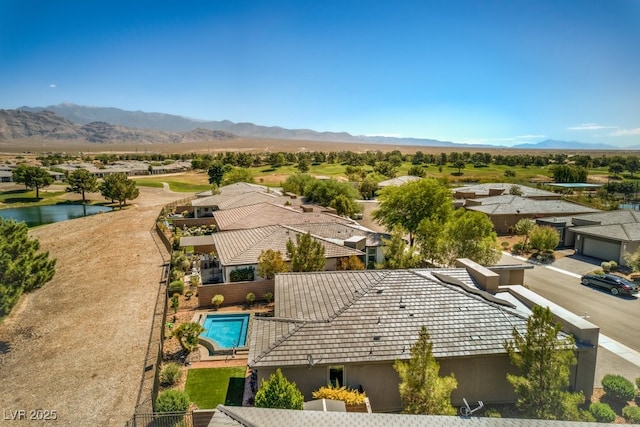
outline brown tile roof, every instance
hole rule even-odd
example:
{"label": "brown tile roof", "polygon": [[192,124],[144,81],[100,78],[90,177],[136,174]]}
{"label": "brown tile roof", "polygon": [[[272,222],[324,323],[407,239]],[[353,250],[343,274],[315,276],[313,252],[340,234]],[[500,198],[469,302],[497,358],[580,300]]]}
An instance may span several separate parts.
{"label": "brown tile roof", "polygon": [[295,228],[332,240],[339,241],[343,241],[349,238],[362,236],[366,238],[366,246],[372,247],[384,245],[382,239],[389,239],[392,237],[385,233],[379,233],[359,225],[344,224],[335,222],[326,222],[324,223],[314,223],[296,224]]}
{"label": "brown tile roof", "polygon": [[[292,227],[278,225],[239,230],[218,232],[211,235],[211,240],[215,246],[221,264],[225,266],[255,264],[262,251],[268,249],[280,251],[284,259],[288,261],[286,245],[289,240],[296,241],[296,235],[305,233]],[[363,252],[334,243],[318,236],[312,235],[315,240],[321,242],[325,248],[325,258],[347,257],[353,255],[362,257]]]}
{"label": "brown tile roof", "polygon": [[472,200],[483,203],[481,205],[473,206],[466,206],[466,209],[475,211],[482,212],[488,215],[513,215],[518,214],[537,215],[561,215],[580,214],[600,212],[598,209],[591,208],[561,200],[535,200],[513,195],[505,195]]}
{"label": "brown tile roof", "polygon": [[[503,341],[510,339],[514,327],[521,331],[526,330],[526,319],[511,309],[458,286],[440,281],[428,270],[365,270],[310,273],[289,273],[276,276],[276,309],[274,318],[255,318],[252,328],[249,361],[250,367],[273,366],[304,366],[309,364],[308,354],[319,364],[390,361],[409,358],[409,348],[416,342],[421,325],[427,326],[433,345],[435,357],[469,356],[504,352]],[[452,277],[470,286],[475,284],[465,269],[439,269],[435,271]]]}
{"label": "brown tile roof", "polygon": [[218,229],[222,231],[227,230],[246,229],[278,224],[291,225],[309,223],[335,222],[349,224],[354,224],[352,220],[332,214],[315,212],[303,213],[301,210],[278,205],[271,203],[260,203],[252,205],[220,211],[215,211],[214,216]]}

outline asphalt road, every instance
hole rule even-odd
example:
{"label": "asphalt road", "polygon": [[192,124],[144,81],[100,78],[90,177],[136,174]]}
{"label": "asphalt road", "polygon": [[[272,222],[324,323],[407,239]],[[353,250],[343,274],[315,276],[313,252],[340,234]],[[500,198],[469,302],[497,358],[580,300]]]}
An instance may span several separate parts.
{"label": "asphalt road", "polygon": [[[640,299],[636,297],[614,296],[607,291],[581,285],[580,279],[543,266],[534,266],[533,270],[525,270],[525,284],[528,288],[555,303],[580,316],[586,316],[587,320],[600,327],[601,333],[635,350],[640,352]],[[556,267],[566,270],[574,266],[570,264],[554,263]],[[573,271],[573,273],[581,274],[585,271]],[[585,267],[576,265],[578,270]]]}

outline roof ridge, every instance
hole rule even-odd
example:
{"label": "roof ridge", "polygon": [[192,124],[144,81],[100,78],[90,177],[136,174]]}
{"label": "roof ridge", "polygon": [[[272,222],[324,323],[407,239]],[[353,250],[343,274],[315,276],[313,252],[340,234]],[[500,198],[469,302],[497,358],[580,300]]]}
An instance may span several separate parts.
{"label": "roof ridge", "polygon": [[[392,270],[388,270],[383,273],[378,279],[369,283],[363,292],[358,292],[357,290],[350,295],[352,295],[347,302],[326,319],[326,323],[329,323],[338,317],[345,312],[350,308],[363,297],[368,294],[370,290],[376,286],[388,276],[390,275]],[[361,271],[363,275],[368,270],[357,270],[355,271]]]}

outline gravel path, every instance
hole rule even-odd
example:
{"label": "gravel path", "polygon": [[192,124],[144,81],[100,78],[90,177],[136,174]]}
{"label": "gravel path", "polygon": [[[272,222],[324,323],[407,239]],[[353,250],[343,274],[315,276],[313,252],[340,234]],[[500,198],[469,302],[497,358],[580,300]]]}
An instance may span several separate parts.
{"label": "gravel path", "polygon": [[[40,240],[42,248],[57,260],[56,275],[52,281],[34,293],[24,296],[0,327],[0,409],[4,415],[2,423],[21,425],[122,426],[133,413],[142,374],[156,296],[162,271],[162,255],[150,232],[161,207],[169,202],[187,197],[188,193],[172,193],[162,189],[140,187],[140,195],[129,209],[44,226],[31,231],[31,235]],[[28,422],[29,415],[53,415],[45,411],[56,411],[57,421]],[[27,421],[6,421],[6,417],[20,410],[26,411]]]}

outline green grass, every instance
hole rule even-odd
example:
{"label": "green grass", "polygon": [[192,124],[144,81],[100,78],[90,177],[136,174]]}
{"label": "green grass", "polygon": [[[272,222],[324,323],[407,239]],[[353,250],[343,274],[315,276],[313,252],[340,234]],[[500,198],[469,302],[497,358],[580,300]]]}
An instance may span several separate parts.
{"label": "green grass", "polygon": [[167,183],[171,191],[178,192],[200,192],[212,189],[210,184],[202,184],[172,179],[167,179],[167,176],[162,178],[139,178],[135,179],[136,185],[142,187],[163,188],[163,183]]}
{"label": "green grass", "polygon": [[27,191],[23,190],[13,190],[2,192],[0,192],[0,208],[14,208],[30,206],[40,206],[56,204],[63,201],[61,197],[67,193],[63,191],[59,192],[51,192],[40,190],[39,199],[36,198],[36,190],[31,190]]}
{"label": "green grass", "polygon": [[228,368],[189,369],[186,381],[185,390],[191,400],[201,409],[214,409],[218,404],[222,404],[232,406],[241,406],[244,388],[244,382],[246,367],[230,367]]}

